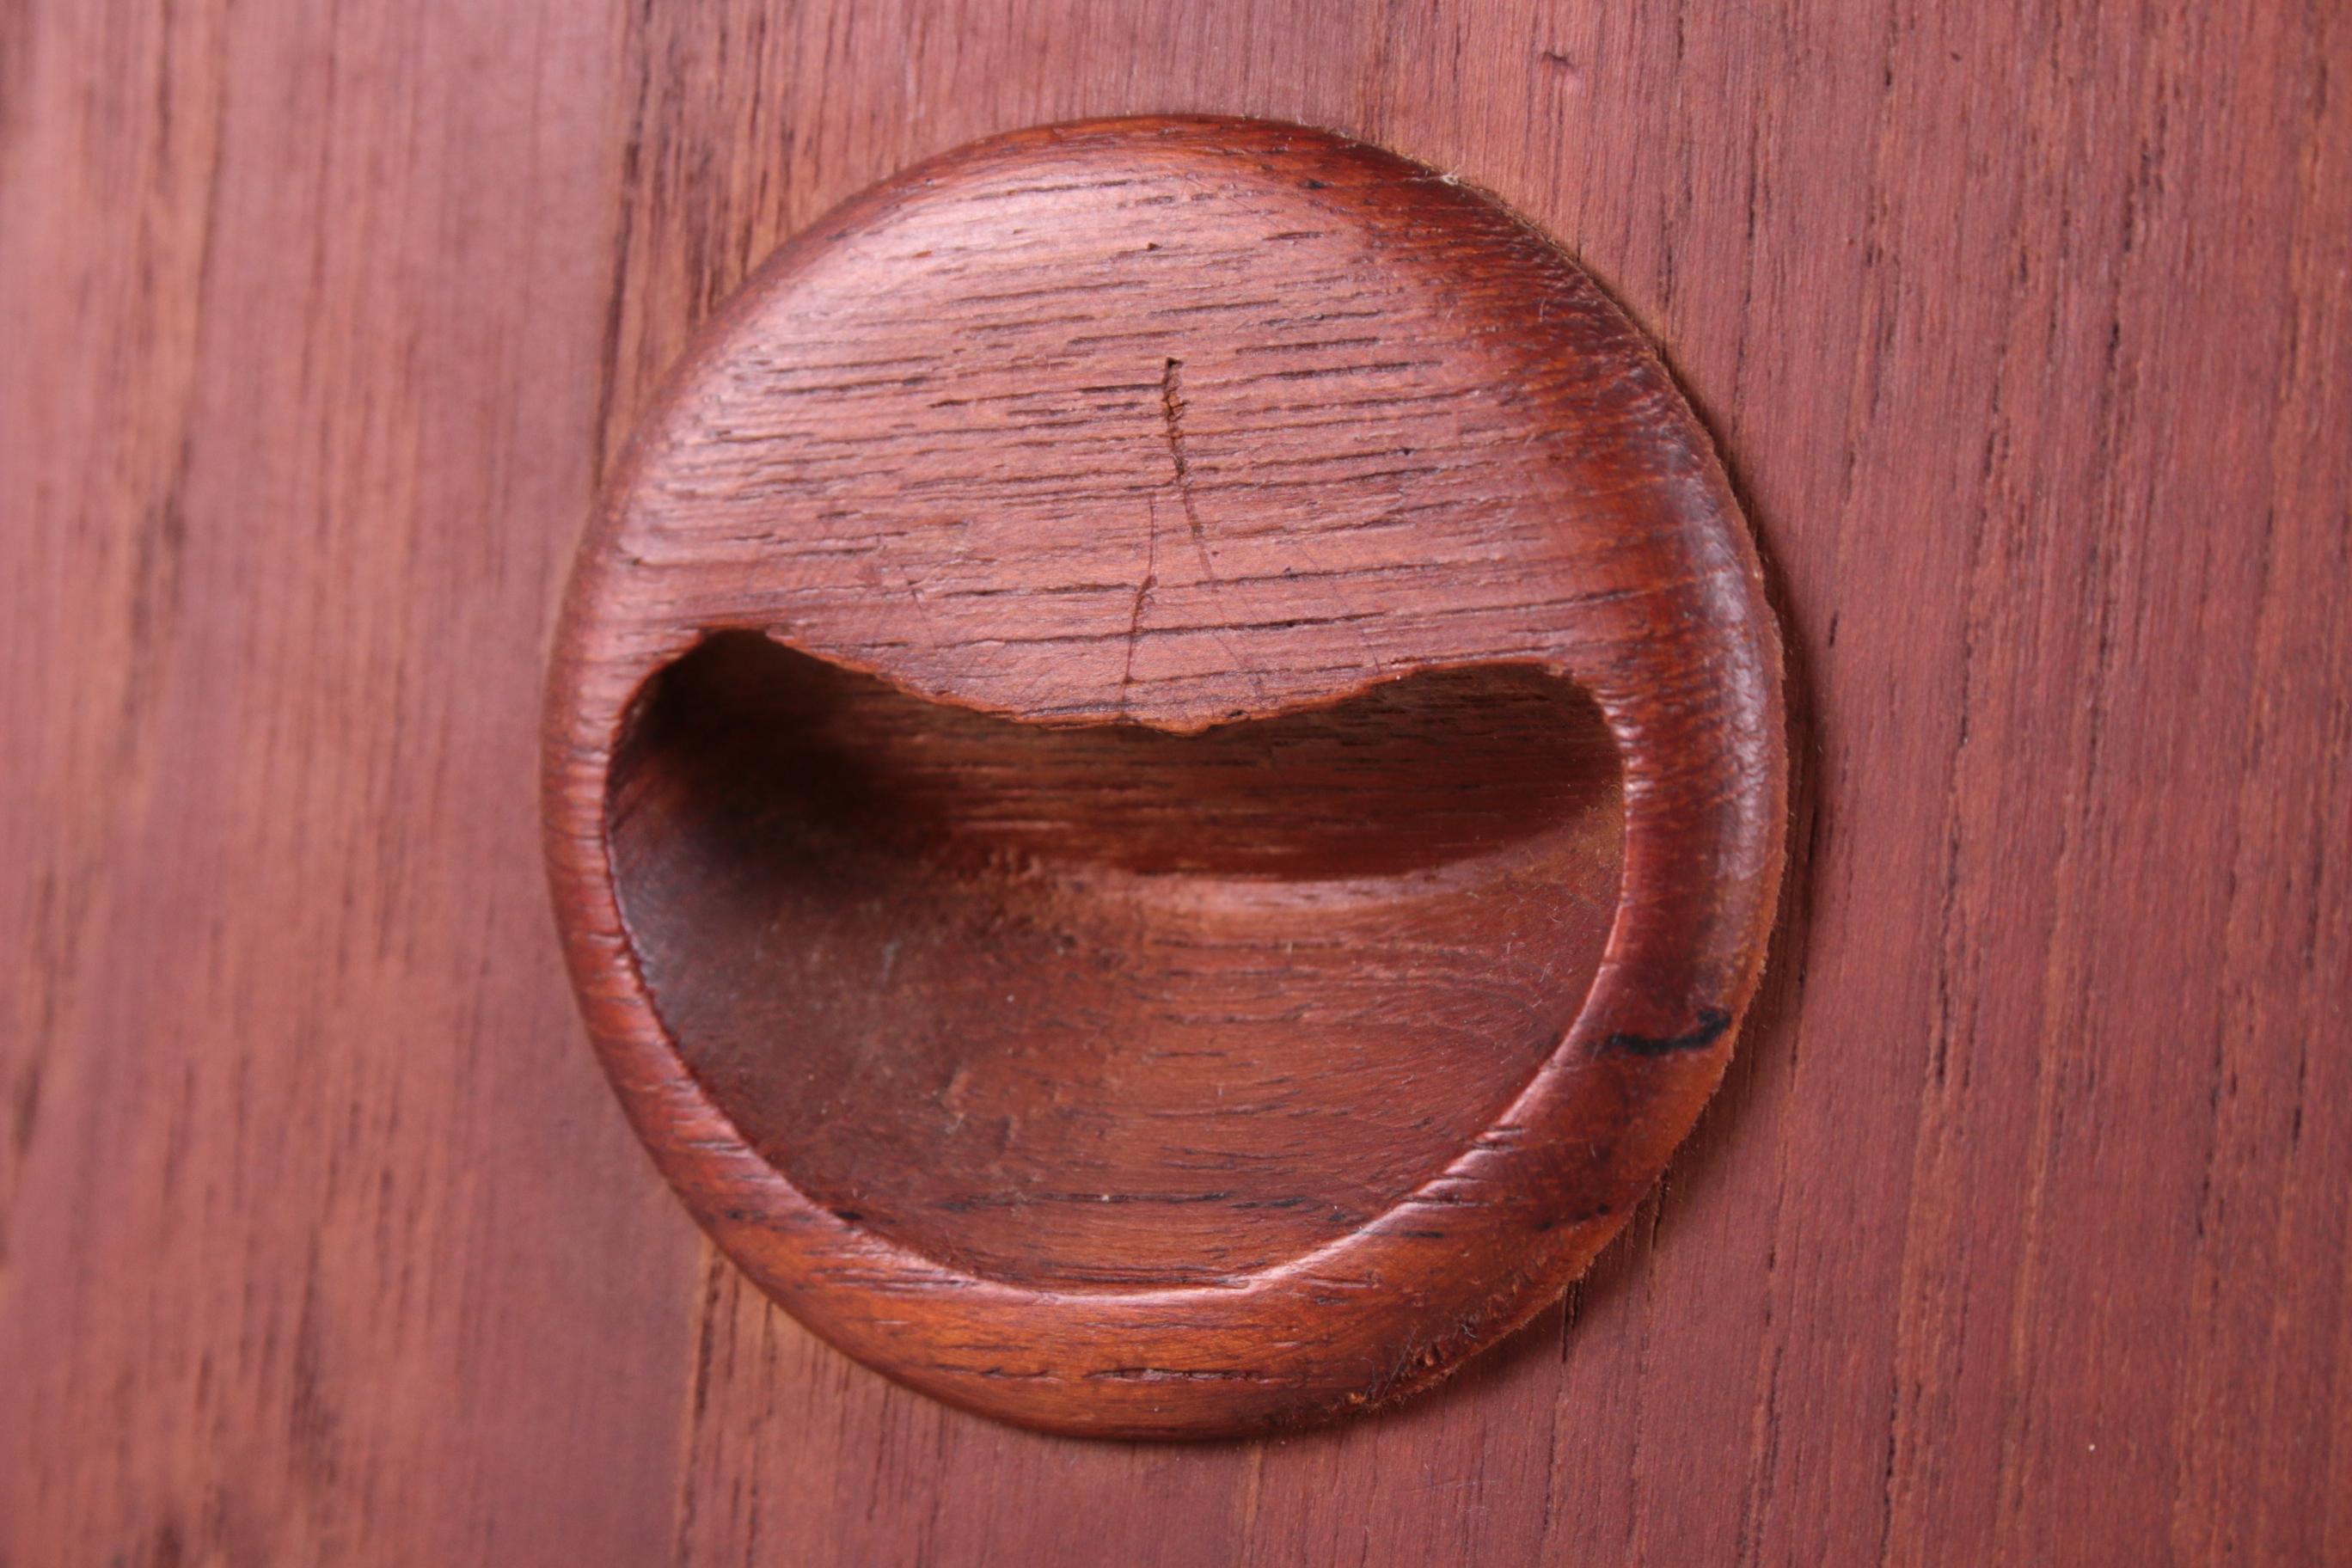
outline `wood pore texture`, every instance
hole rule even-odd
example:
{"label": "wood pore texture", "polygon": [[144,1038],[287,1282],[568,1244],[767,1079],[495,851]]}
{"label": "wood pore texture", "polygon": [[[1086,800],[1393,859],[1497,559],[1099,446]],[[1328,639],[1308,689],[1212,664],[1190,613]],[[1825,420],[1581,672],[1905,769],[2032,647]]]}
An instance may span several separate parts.
{"label": "wood pore texture", "polygon": [[[2352,11],[2333,4],[1361,5],[474,0],[15,0],[0,9],[0,1561],[69,1563],[2341,1563],[2352,1557]],[[692,331],[772,246],[849,194],[928,153],[1025,123],[1156,110],[1256,114],[1330,125],[1468,177],[1555,234],[1655,338],[1721,443],[1774,580],[1790,653],[1797,774],[1792,875],[1772,965],[1727,1082],[1653,1201],[1564,1304],[1425,1399],[1325,1434],[1202,1447],[1106,1445],[1024,1434],[904,1392],[821,1345],[708,1249],[629,1135],[580,1039],[536,866],[533,721],[557,586],[602,468]]]}

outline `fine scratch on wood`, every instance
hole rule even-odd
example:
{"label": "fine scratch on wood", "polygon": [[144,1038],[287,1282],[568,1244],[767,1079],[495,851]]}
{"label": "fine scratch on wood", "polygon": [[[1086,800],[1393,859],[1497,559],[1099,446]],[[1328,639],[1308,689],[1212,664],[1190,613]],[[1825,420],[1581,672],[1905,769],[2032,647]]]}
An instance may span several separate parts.
{"label": "fine scratch on wood", "polygon": [[1127,691],[1132,687],[1137,645],[1140,638],[1145,611],[1157,581],[1159,531],[1157,521],[1157,500],[1148,493],[1145,497],[1147,514],[1147,549],[1144,571],[1137,587],[1129,617],[1120,685],[1122,712],[1127,710]]}
{"label": "fine scratch on wood", "polygon": [[[1164,430],[1171,462],[1173,484],[1179,497],[1200,568],[1202,583],[1209,588],[1214,604],[1223,607],[1224,586],[1217,574],[1195,498],[1183,431],[1184,400],[1181,385],[1181,360],[1172,355],[1165,359],[1160,383],[1160,402]],[[1230,665],[1248,679],[1255,700],[1265,702],[1268,691],[1261,673],[1236,651],[1227,629],[1214,626],[1213,631]]]}

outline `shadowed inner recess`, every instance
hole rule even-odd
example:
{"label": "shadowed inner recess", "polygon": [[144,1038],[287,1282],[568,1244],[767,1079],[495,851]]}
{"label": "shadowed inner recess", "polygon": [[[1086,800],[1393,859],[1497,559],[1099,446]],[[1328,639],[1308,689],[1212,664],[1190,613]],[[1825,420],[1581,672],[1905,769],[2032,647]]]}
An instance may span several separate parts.
{"label": "shadowed inner recess", "polygon": [[623,914],[658,1011],[690,1068],[752,1145],[816,1203],[945,1264],[1030,1286],[1127,1288],[1208,1282],[1289,1258],[1360,1227],[1435,1174],[1499,1118],[1577,1016],[1598,964],[1619,897],[1624,819],[1618,756],[1599,711],[1572,683],[1517,665],[1421,673],[1325,706],[1174,735],[1122,723],[1050,729],[911,696],[747,633],[713,637],[656,678],[616,760],[608,817]]}

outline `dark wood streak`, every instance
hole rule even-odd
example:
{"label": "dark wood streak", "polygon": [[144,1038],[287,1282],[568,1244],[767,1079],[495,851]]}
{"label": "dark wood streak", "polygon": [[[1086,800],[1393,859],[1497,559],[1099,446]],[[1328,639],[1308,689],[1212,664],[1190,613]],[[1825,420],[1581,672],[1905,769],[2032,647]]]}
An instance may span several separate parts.
{"label": "dark wood streak", "polygon": [[1612,1033],[1603,1043],[1604,1048],[1625,1051],[1638,1056],[1655,1056],[1706,1048],[1723,1037],[1734,1025],[1733,1016],[1723,1008],[1701,1007],[1691,1028],[1682,1033],[1661,1037],[1646,1036],[1628,1031]]}
{"label": "dark wood streak", "polygon": [[[549,710],[546,816],[557,905],[589,1023],[642,1136],[730,1256],[815,1329],[893,1375],[973,1409],[1076,1433],[1198,1436],[1307,1423],[1412,1393],[1547,1304],[1618,1227],[1723,1072],[1733,1019],[1755,984],[1780,874],[1784,779],[1777,650],[1754,554],[1712,451],[1645,343],[1561,254],[1479,195],[1389,155],[1296,126],[1172,119],[1077,124],[998,139],[918,167],[814,225],[726,307],[642,426],[581,557],[560,638]],[[1180,515],[1191,561],[1162,545],[1161,509]]]}

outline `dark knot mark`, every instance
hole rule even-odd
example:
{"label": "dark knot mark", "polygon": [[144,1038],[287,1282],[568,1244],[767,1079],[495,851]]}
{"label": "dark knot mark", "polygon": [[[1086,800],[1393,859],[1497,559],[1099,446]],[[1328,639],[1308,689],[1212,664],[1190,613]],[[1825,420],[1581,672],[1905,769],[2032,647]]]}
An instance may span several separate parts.
{"label": "dark knot mark", "polygon": [[1682,1052],[1704,1049],[1724,1035],[1732,1023],[1731,1015],[1721,1008],[1708,1007],[1698,1009],[1694,1027],[1680,1035],[1655,1037],[1627,1031],[1612,1032],[1603,1042],[1604,1048],[1643,1057],[1658,1057]]}

